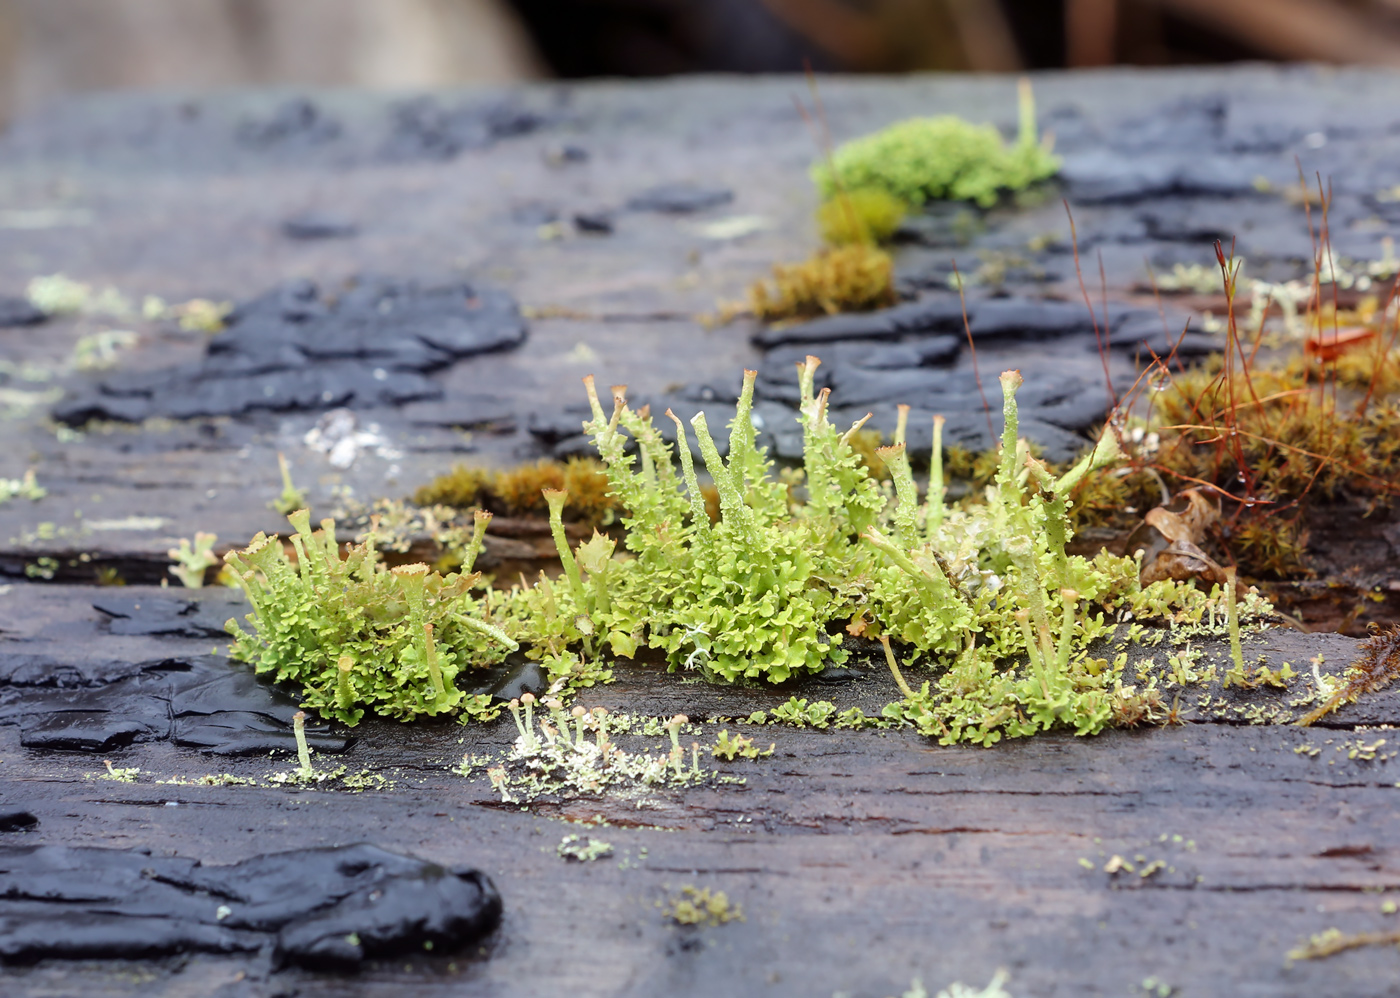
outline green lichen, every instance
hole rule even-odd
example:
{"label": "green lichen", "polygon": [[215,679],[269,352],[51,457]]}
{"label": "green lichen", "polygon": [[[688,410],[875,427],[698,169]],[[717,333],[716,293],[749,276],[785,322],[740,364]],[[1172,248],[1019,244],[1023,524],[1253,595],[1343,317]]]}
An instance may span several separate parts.
{"label": "green lichen", "polygon": [[269,502],[268,507],[284,515],[289,515],[295,510],[304,508],[308,506],[306,494],[296,487],[290,473],[290,468],[284,454],[278,452],[278,459],[279,468],[283,489],[277,498]]}
{"label": "green lichen", "polygon": [[359,722],[366,708],[399,718],[455,712],[465,697],[452,683],[461,671],[494,663],[519,646],[485,615],[482,604],[469,591],[480,578],[469,569],[443,576],[420,564],[385,568],[372,541],[351,547],[343,560],[330,519],[313,533],[306,509],[287,517],[296,531],[291,539],[297,558],[293,564],[280,541],[259,533],[247,549],[225,555],[235,581],[246,593],[255,611],[247,616],[252,634],[231,619],[226,626],[235,639],[230,653],[278,682],[296,682],[303,690],[303,705],[352,725]]}
{"label": "green lichen", "polygon": [[43,498],[47,495],[47,490],[38,484],[35,469],[28,469],[21,479],[8,479],[0,478],[0,505],[5,503],[16,497],[36,502]]}
{"label": "green lichen", "polygon": [[[551,488],[542,492],[563,571],[559,577],[474,592],[471,571],[490,514],[479,512],[460,574],[440,575],[419,564],[387,570],[377,559],[376,523],[343,560],[329,520],[313,535],[306,511],[293,514],[295,566],[281,544],[260,535],[247,551],[227,556],[236,579],[253,599],[255,635],[232,625],[237,656],[304,688],[307,707],[354,724],[366,708],[397,717],[450,713],[486,720],[501,708],[484,695],[467,698],[453,685],[460,670],[499,661],[517,643],[549,673],[552,716],[566,690],[609,681],[615,662],[655,649],[676,669],[715,682],[782,682],[847,660],[846,634],[880,639],[903,698],[876,717],[798,698],[748,718],[822,728],[910,725],[942,742],[986,745],[1055,728],[1089,735],[1110,727],[1178,719],[1161,690],[1205,673],[1185,651],[1163,671],[1146,662],[1128,669],[1128,643],[1182,645],[1261,618],[1270,608],[1257,596],[1169,581],[1142,586],[1134,559],[1069,555],[1074,499],[1083,483],[1121,459],[1112,428],[1072,468],[1052,472],[1018,437],[1018,371],[1002,374],[1004,435],[986,464],[982,504],[949,504],[943,490],[942,447],[934,446],[928,496],[920,498],[905,451],[903,420],[892,445],[877,452],[888,481],[878,481],[853,443],[863,423],[842,431],[829,420],[827,391],[815,391],[816,358],[808,358],[799,376],[803,467],[776,472],[756,437],[751,411],[755,374],[747,371],[723,457],[702,412],[686,426],[670,412],[677,444],[665,440],[647,411],[633,411],[617,388],[609,416],[587,378],[591,417],[586,423],[627,531],[622,541],[600,533],[575,546],[563,526],[569,493]],[[505,801],[553,787],[687,785],[713,776],[698,769],[698,743],[686,770],[674,720],[666,725],[673,753],[653,759],[616,754],[602,722],[569,734],[557,717],[534,732],[532,699],[511,705],[521,732],[512,763],[492,772]],[[711,520],[690,445],[691,433],[718,496],[719,518]]]}
{"label": "green lichen", "polygon": [[663,917],[680,925],[705,926],[719,926],[735,920],[746,921],[741,906],[730,901],[726,892],[687,885],[676,895],[668,899],[663,906]]}
{"label": "green lichen", "polygon": [[[847,653],[826,630],[844,604],[827,576],[850,550],[857,526],[873,521],[884,500],[852,450],[826,418],[825,400],[812,398],[809,373],[803,415],[809,500],[800,517],[792,514],[786,485],[773,474],[765,449],[757,447],[750,415],[755,373],[747,371],[736,415],[730,426],[727,458],[721,458],[702,412],[690,421],[701,455],[719,493],[721,520],[710,523],[688,442],[678,447],[681,469],[678,475],[671,448],[647,416],[632,411],[619,391],[609,418],[588,381],[593,419],[585,425],[607,469],[614,493],[631,515],[623,518],[632,559],[622,563],[593,552],[594,565],[608,568],[605,580],[589,569],[590,589],[577,580],[566,557],[569,586],[554,586],[549,596],[558,608],[553,618],[605,637],[616,654],[644,645],[665,651],[673,669],[693,669],[712,680],[764,679],[776,683],[844,660]],[[669,411],[679,440],[687,441],[686,427]],[[638,452],[629,454],[628,439],[636,439]]]}
{"label": "green lichen", "polygon": [[769,723],[785,723],[799,728],[808,726],[819,729],[825,729],[830,726],[832,717],[838,712],[836,706],[829,701],[822,700],[810,702],[805,698],[798,698],[794,696],[788,701],[769,712]]}
{"label": "green lichen", "polygon": [[569,834],[564,837],[556,848],[557,855],[562,859],[578,862],[592,862],[613,854],[613,845],[603,840],[577,834]]}
{"label": "green lichen", "polygon": [[841,190],[878,189],[907,204],[920,205],[930,200],[967,200],[989,208],[1004,191],[1019,191],[1058,172],[1060,161],[1037,138],[1033,106],[1027,86],[1022,89],[1020,132],[1017,142],[1007,145],[994,125],[974,125],[955,116],[912,118],[836,148],[829,161],[813,166],[812,177],[823,197],[832,198]]}
{"label": "green lichen", "polygon": [[717,737],[716,743],[710,750],[713,757],[732,761],[736,756],[752,760],[764,756],[771,756],[776,745],[771,743],[767,750],[760,750],[750,737],[739,735],[731,739],[728,729],[721,729]]}
{"label": "green lichen", "polygon": [[220,564],[220,558],[212,552],[212,547],[217,541],[217,534],[197,531],[193,543],[187,538],[181,538],[177,547],[168,549],[167,555],[177,563],[169,568],[186,588],[202,588],[207,569]]}

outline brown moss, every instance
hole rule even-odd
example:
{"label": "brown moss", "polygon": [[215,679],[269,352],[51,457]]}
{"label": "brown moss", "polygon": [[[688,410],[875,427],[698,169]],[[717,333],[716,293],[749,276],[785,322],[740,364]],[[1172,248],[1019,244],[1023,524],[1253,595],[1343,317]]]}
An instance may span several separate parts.
{"label": "brown moss", "polygon": [[750,306],[755,315],[766,321],[810,317],[841,312],[870,310],[893,304],[896,299],[893,283],[893,264],[888,254],[863,243],[822,251],[803,263],[774,266],[772,283],[758,280],[750,289]]}
{"label": "brown moss", "polygon": [[1298,518],[1288,519],[1272,513],[1263,513],[1245,517],[1235,527],[1229,540],[1229,546],[1243,572],[1257,579],[1293,579],[1310,575],[1306,562],[1308,531]]}
{"label": "brown moss", "polygon": [[883,435],[877,430],[860,429],[850,435],[849,442],[872,478],[878,481],[885,481],[892,478],[884,461],[876,451],[883,446]]}
{"label": "brown moss", "polygon": [[1388,496],[1400,490],[1400,411],[1395,404],[1372,405],[1358,416],[1356,402],[1340,397],[1336,388],[1309,376],[1309,369],[1294,362],[1281,369],[1254,371],[1249,378],[1235,373],[1233,388],[1223,374],[1219,357],[1198,368],[1173,376],[1170,386],[1158,395],[1156,406],[1165,438],[1156,464],[1178,478],[1208,482],[1236,495],[1248,488],[1253,500],[1272,503],[1296,500],[1309,493],[1330,498],[1345,490]]}
{"label": "brown moss", "polygon": [[548,458],[536,462],[497,472],[491,478],[489,489],[501,512],[513,516],[547,513],[547,505],[542,495],[543,489],[564,490],[564,465]]}
{"label": "brown moss", "polygon": [[721,519],[721,513],[720,498],[718,488],[711,484],[701,485],[701,493],[704,500],[707,516],[712,524],[718,524]]}
{"label": "brown moss", "polygon": [[489,485],[489,491],[500,511],[513,516],[546,514],[548,508],[542,494],[545,489],[568,491],[569,498],[565,513],[567,519],[597,521],[616,506],[610,495],[607,477],[600,462],[593,458],[574,457],[563,463],[547,459],[495,473]]}
{"label": "brown moss", "polygon": [[495,471],[459,465],[413,494],[413,502],[420,506],[444,505],[459,509],[480,505],[507,516],[546,515],[547,506],[542,494],[545,489],[564,490],[570,494],[565,513],[567,519],[598,523],[618,507],[610,495],[608,482],[601,462],[591,458],[575,457],[563,462],[547,459],[505,470]]}
{"label": "brown moss", "polygon": [[1140,515],[1141,509],[1138,498],[1140,482],[1130,483],[1127,478],[1110,468],[1086,475],[1070,494],[1069,518],[1073,529],[1078,530],[1084,527],[1114,524],[1131,510]]}
{"label": "brown moss", "polygon": [[413,502],[420,506],[444,505],[460,509],[465,509],[478,504],[482,490],[490,480],[490,472],[460,464],[455,466],[448,472],[416,490],[413,495]]}
{"label": "brown moss", "polygon": [[567,461],[564,468],[564,486],[569,495],[565,516],[592,522],[602,521],[608,513],[619,509],[617,502],[610,494],[610,486],[603,464],[592,458],[573,457]]}

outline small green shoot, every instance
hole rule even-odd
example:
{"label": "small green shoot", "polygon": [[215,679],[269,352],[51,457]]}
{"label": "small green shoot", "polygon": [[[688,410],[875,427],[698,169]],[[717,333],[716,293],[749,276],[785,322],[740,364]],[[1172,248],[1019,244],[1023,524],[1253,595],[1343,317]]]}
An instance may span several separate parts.
{"label": "small green shoot", "polygon": [[722,729],[718,734],[716,744],[710,750],[712,756],[732,761],[736,756],[752,760],[761,757],[771,756],[775,748],[775,744],[770,744],[767,750],[759,750],[750,737],[741,735],[731,738],[728,729]]}
{"label": "small green shoot", "polygon": [[34,469],[28,469],[21,479],[8,479],[0,478],[0,505],[17,497],[36,502],[43,498],[47,495],[47,491],[37,483],[36,473]]}
{"label": "small green shoot", "polygon": [[305,721],[306,715],[304,711],[297,711],[293,717],[294,736],[296,741],[299,764],[299,775],[304,778],[310,778],[314,776],[315,772],[311,762],[310,748],[305,733]]}
{"label": "small green shoot", "polygon": [[269,502],[268,507],[284,515],[288,515],[296,510],[306,508],[308,504],[305,494],[296,488],[291,477],[289,465],[283,453],[278,452],[278,461],[283,487],[281,494],[275,499]]}
{"label": "small green shoot", "polygon": [[180,539],[178,547],[169,549],[166,554],[178,563],[169,569],[181,582],[186,588],[199,588],[203,587],[207,569],[221,564],[222,559],[213,553],[212,548],[217,541],[217,537],[214,533],[197,532],[192,545],[188,538]]}

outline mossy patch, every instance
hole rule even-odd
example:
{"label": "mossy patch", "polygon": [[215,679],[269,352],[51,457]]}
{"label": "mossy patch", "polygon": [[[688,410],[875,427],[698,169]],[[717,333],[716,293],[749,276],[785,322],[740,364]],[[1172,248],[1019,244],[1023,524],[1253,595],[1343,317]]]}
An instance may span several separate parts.
{"label": "mossy patch", "polygon": [[886,242],[892,237],[907,212],[907,204],[884,189],[864,187],[841,193],[824,201],[817,209],[817,221],[823,240],[830,245],[838,246],[856,243],[877,244]]}
{"label": "mossy patch", "polygon": [[892,305],[896,299],[893,281],[893,261],[886,252],[861,241],[849,245],[823,250],[802,263],[774,265],[771,281],[758,281],[750,288],[749,299],[752,313],[764,321],[805,318],[851,311],[866,311]]}
{"label": "mossy patch", "polygon": [[542,494],[547,489],[567,491],[570,495],[568,518],[596,523],[600,523],[619,508],[608,492],[608,481],[599,462],[593,458],[573,457],[564,462],[546,459],[508,469],[496,470],[459,465],[415,491],[412,502],[423,507],[441,505],[461,510],[479,506],[507,516],[545,515],[548,508]]}
{"label": "mossy patch", "polygon": [[975,125],[953,115],[909,119],[838,147],[828,161],[813,166],[812,177],[824,198],[833,198],[842,190],[878,189],[903,203],[918,206],[930,200],[969,200],[983,207],[993,206],[1004,191],[1020,191],[1057,173],[1061,162],[1037,138],[1029,86],[1022,87],[1020,136],[1008,145],[993,125]]}

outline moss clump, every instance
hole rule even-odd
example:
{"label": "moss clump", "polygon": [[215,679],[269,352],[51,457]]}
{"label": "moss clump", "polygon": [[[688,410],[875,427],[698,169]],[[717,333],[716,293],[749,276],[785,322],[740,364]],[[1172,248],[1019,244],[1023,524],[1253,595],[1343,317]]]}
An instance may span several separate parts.
{"label": "moss clump", "polygon": [[430,483],[419,488],[413,494],[413,502],[420,506],[442,505],[460,509],[464,509],[479,504],[482,493],[491,480],[493,474],[487,470],[459,464]]}
{"label": "moss clump", "polygon": [[1306,554],[1309,532],[1298,517],[1287,518],[1274,514],[1244,519],[1234,531],[1230,539],[1230,549],[1240,564],[1246,566],[1253,577],[1265,579],[1289,579],[1306,578],[1312,574],[1308,568]]}
{"label": "moss clump", "polygon": [[909,119],[840,146],[826,163],[815,165],[812,177],[824,197],[833,198],[839,190],[878,189],[912,206],[939,199],[972,201],[985,208],[994,205],[1002,191],[1020,191],[1057,173],[1061,161],[1037,140],[1033,106],[1027,86],[1022,86],[1020,136],[1014,144],[1007,145],[994,125],[974,125],[954,115]]}
{"label": "moss clump", "polygon": [[1281,370],[1256,370],[1247,374],[1227,371],[1218,356],[1203,366],[1172,377],[1170,386],[1157,396],[1157,414],[1166,425],[1159,463],[1176,476],[1211,482],[1230,492],[1251,491],[1251,498],[1270,502],[1313,494],[1332,499],[1347,490],[1385,497],[1394,493],[1400,464],[1400,407],[1394,401],[1370,405],[1359,413],[1319,381],[1317,368],[1310,371],[1291,365]]}
{"label": "moss clump", "polygon": [[573,517],[587,521],[598,521],[608,511],[617,508],[609,495],[608,479],[601,463],[594,458],[574,457],[563,463],[546,459],[536,463],[496,473],[490,482],[489,490],[505,511],[511,515],[544,514],[549,510],[543,494],[545,490],[567,491],[570,497],[569,508]]}
{"label": "moss clump", "polygon": [[853,244],[820,252],[803,263],[773,266],[773,284],[759,280],[750,289],[750,304],[755,316],[766,321],[810,317],[843,312],[871,310],[893,304],[896,298],[893,283],[893,263],[888,254],[864,243]]}
{"label": "moss clump", "polygon": [[496,471],[460,465],[414,492],[413,503],[424,507],[438,505],[464,509],[479,505],[508,516],[544,515],[549,511],[543,495],[544,490],[566,491],[570,494],[569,513],[571,518],[588,522],[600,522],[619,508],[609,494],[608,479],[600,462],[593,458],[574,457],[565,462],[543,459],[511,469]]}
{"label": "moss clump", "polygon": [[839,246],[857,243],[876,244],[886,242],[891,238],[906,214],[907,208],[905,203],[882,188],[859,188],[826,200],[818,207],[816,217],[823,239],[830,245]]}

